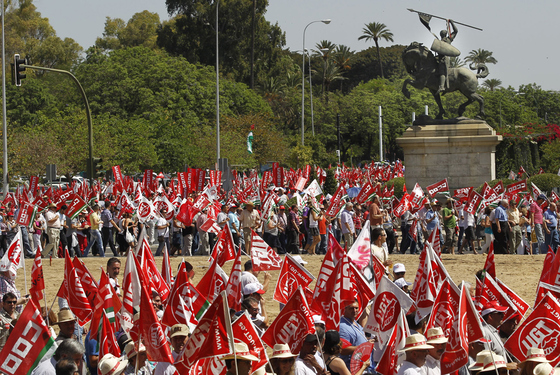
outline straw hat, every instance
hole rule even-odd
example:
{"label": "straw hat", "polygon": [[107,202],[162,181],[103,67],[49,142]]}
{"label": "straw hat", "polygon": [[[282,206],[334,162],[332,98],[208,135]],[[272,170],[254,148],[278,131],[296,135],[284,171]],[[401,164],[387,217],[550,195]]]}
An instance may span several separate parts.
{"label": "straw hat", "polygon": [[536,362],[545,363],[549,363],[549,362],[546,357],[543,349],[539,348],[529,348],[527,351],[526,355],[526,359],[519,364],[522,365],[529,361]]}
{"label": "straw hat", "polygon": [[135,342],[131,341],[126,344],[124,351],[125,352],[128,359],[138,354],[136,353],[142,352],[146,352],[146,347],[142,344],[140,344],[139,349],[137,352]]}
{"label": "straw hat", "polygon": [[105,354],[98,364],[98,368],[102,375],[117,375],[122,374],[128,363],[128,360],[124,359],[120,359],[111,354]]}
{"label": "straw hat", "polygon": [[476,358],[476,362],[468,367],[468,368],[472,373],[480,371],[483,367],[485,358],[492,355],[490,354],[493,353],[489,350],[482,350],[477,354]]}
{"label": "straw hat", "polygon": [[291,351],[289,345],[285,344],[275,344],[273,349],[273,353],[270,359],[279,358],[290,358],[298,356],[296,355],[291,353]]}
{"label": "straw hat", "polygon": [[69,309],[64,309],[59,311],[57,316],[58,320],[56,324],[64,323],[65,322],[76,321],[76,317],[73,314]]}
{"label": "straw hat", "polygon": [[235,358],[244,360],[255,361],[259,361],[259,358],[258,358],[253,354],[254,352],[249,351],[247,344],[243,343],[235,343],[234,346],[235,352],[235,356],[233,353],[225,356],[226,357],[221,358],[222,360],[235,359]]}
{"label": "straw hat", "polygon": [[441,327],[437,327],[433,328],[430,328],[428,331],[426,336],[428,345],[429,344],[443,344],[448,342],[448,340],[445,336]]}
{"label": "straw hat", "polygon": [[535,375],[556,375],[560,374],[560,369],[552,367],[553,366],[548,363],[543,363],[539,364],[534,368],[533,373]]}
{"label": "straw hat", "polygon": [[483,368],[479,370],[482,372],[490,371],[494,371],[503,368],[507,369],[507,364],[503,356],[495,354],[493,355],[487,355],[484,359],[483,364]]}
{"label": "straw hat", "polygon": [[406,338],[406,342],[404,348],[400,351],[405,352],[415,350],[433,349],[434,347],[432,345],[428,345],[426,341],[426,338],[421,334],[414,334],[412,335],[411,335]]}

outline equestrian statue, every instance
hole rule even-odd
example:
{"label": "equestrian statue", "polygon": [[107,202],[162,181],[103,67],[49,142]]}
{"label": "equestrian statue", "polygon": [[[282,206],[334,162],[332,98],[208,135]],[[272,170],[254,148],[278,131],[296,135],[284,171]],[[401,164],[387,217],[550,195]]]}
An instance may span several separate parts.
{"label": "equestrian statue", "polygon": [[[402,93],[410,99],[410,93],[407,86],[410,85],[419,90],[428,88],[434,97],[439,109],[436,119],[442,119],[445,113],[440,96],[453,91],[460,91],[468,100],[459,106],[457,115],[462,116],[467,106],[475,101],[479,102],[479,112],[476,118],[481,118],[485,115],[484,110],[484,98],[476,92],[478,85],[478,78],[486,78],[490,72],[485,64],[471,64],[469,69],[462,67],[450,68],[450,57],[456,57],[460,55],[460,51],[451,44],[458,32],[455,23],[474,28],[474,27],[447,19],[447,30],[440,31],[440,40],[432,33],[436,38],[429,49],[421,43],[413,42],[402,52],[402,59],[406,70],[414,79],[406,79],[402,88]],[[430,31],[429,22],[432,17],[443,18],[418,12],[410,9],[408,10],[418,13],[421,21]],[[476,69],[476,73],[470,71]],[[432,51],[437,52],[435,56]]]}

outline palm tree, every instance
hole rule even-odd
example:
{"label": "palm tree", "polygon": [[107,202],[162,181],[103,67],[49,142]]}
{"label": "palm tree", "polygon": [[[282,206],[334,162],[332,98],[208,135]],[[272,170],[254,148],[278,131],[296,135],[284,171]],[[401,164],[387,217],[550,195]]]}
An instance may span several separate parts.
{"label": "palm tree", "polygon": [[377,51],[378,61],[380,66],[381,74],[381,78],[384,78],[382,63],[378,42],[380,38],[385,39],[383,40],[393,42],[393,33],[389,30],[385,24],[374,22],[366,24],[366,27],[362,31],[364,34],[357,39],[360,40],[365,39],[366,42],[372,40],[374,40]]}
{"label": "palm tree", "polygon": [[323,97],[324,95],[326,86],[327,86],[326,82],[326,78],[325,74],[327,70],[327,66],[329,63],[329,59],[333,53],[337,45],[327,40],[323,40],[316,44],[315,55],[323,58],[324,62],[323,64],[322,91]]}
{"label": "palm tree", "polygon": [[472,50],[469,54],[464,60],[473,64],[487,64],[491,63],[492,64],[496,64],[498,61],[492,56],[492,52],[487,50],[481,49],[477,49],[479,50]]}
{"label": "palm tree", "polygon": [[[354,57],[355,52],[351,50],[348,46],[342,45],[337,45],[336,49],[334,53],[334,63],[340,70],[342,75],[343,74],[351,69],[351,63]],[[342,79],[341,82],[341,86],[340,88],[342,92]]]}
{"label": "palm tree", "polygon": [[449,68],[457,68],[465,66],[465,62],[458,57],[450,57],[449,60]]}
{"label": "palm tree", "polygon": [[491,91],[493,91],[498,88],[501,87],[502,81],[498,79],[487,79],[483,82],[483,86],[487,88]]}

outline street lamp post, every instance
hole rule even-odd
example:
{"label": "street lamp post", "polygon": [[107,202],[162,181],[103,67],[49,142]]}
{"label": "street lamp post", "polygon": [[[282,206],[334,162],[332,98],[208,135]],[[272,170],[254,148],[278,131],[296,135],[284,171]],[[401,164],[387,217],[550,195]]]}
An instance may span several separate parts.
{"label": "street lamp post", "polygon": [[219,0],[216,0],[216,24],[215,28],[216,44],[216,119],[217,141],[217,155],[216,163],[217,168],[220,158],[220,118],[219,95],[219,39],[218,22],[218,18]]}
{"label": "street lamp post", "polygon": [[302,60],[302,98],[301,121],[301,143],[304,147],[304,119],[305,87],[305,73],[304,75],[305,69],[305,35],[307,27],[314,23],[321,22],[328,25],[331,21],[331,19],[326,19],[322,20],[313,21],[306,25],[303,32],[303,37]]}
{"label": "street lamp post", "polygon": [[308,55],[308,59],[309,75],[310,95],[310,109],[311,113],[312,131],[312,135],[315,136],[314,129],[314,119],[313,104],[312,85],[311,63],[311,55],[309,50],[307,51]]}

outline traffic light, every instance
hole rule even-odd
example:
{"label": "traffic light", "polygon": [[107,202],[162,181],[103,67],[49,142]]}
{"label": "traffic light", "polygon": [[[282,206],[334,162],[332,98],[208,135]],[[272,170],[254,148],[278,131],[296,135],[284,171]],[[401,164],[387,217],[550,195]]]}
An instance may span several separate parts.
{"label": "traffic light", "polygon": [[20,55],[15,53],[14,58],[14,77],[15,85],[17,86],[21,86],[21,80],[26,78],[26,75],[21,73],[24,72],[26,68],[20,65],[26,64],[26,63],[25,59],[20,59]]}
{"label": "traffic light", "polygon": [[103,160],[102,158],[93,157],[92,162],[94,174],[94,178],[100,178],[104,177],[105,174],[103,170],[102,172],[102,168],[101,164]]}

